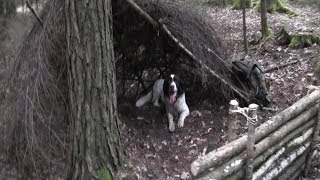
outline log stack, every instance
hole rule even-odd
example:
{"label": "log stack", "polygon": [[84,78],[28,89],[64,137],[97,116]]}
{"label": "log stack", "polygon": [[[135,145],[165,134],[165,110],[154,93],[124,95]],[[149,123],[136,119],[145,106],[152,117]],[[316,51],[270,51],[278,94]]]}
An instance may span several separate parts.
{"label": "log stack", "polygon": [[[251,179],[272,179],[282,177],[289,177],[295,175],[305,169],[305,174],[307,174],[315,147],[315,140],[319,135],[319,123],[320,118],[319,107],[320,91],[317,90],[307,95],[291,106],[273,117],[258,127],[255,132],[256,143],[254,148],[253,159],[254,157],[253,166],[254,171]],[[199,179],[243,179],[246,175],[245,170],[248,164],[246,164],[246,153],[247,135],[242,136],[217,149],[212,151],[191,163],[191,171],[193,175]]]}

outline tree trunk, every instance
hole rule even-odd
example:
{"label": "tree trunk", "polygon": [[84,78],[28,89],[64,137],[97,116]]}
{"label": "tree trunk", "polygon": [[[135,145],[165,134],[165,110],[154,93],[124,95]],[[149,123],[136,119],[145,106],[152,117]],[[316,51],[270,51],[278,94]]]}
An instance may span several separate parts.
{"label": "tree trunk", "polygon": [[245,54],[248,54],[248,43],[246,35],[247,31],[246,33],[246,9],[245,11],[246,7],[246,0],[241,0],[242,13],[243,27],[243,38],[244,48]]}
{"label": "tree trunk", "polygon": [[[235,9],[239,9],[242,8],[242,2],[243,0],[234,0],[233,3],[233,7],[231,8]],[[251,8],[252,6],[252,0],[244,0],[245,3],[245,8]]]}
{"label": "tree trunk", "polygon": [[121,165],[123,158],[123,152],[120,140],[120,135],[118,123],[116,95],[115,72],[115,63],[113,50],[112,31],[112,23],[111,0],[84,1],[82,0],[66,0],[65,7],[67,23],[67,42],[68,54],[67,58],[68,66],[69,100],[69,106],[71,127],[72,147],[68,179],[112,179]]}
{"label": "tree trunk", "polygon": [[261,6],[261,27],[262,41],[263,41],[269,38],[271,34],[270,30],[269,29],[267,21],[267,17],[266,2],[268,0],[260,0]]}

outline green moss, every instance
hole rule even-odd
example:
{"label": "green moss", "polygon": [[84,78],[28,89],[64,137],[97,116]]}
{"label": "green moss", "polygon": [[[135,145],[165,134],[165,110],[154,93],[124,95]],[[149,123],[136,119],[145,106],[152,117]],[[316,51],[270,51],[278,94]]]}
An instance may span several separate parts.
{"label": "green moss", "polygon": [[316,34],[292,34],[294,35],[290,35],[290,42],[289,47],[293,48],[304,47],[308,47],[313,45],[314,44],[320,43],[320,35]]}
{"label": "green moss", "polygon": [[272,36],[272,32],[270,28],[269,29],[268,27],[267,32],[263,32],[262,35],[261,40],[262,38],[262,42],[263,41],[269,40]]}
{"label": "green moss", "polygon": [[105,167],[100,170],[100,171],[102,179],[103,180],[112,180],[112,176],[108,168],[106,167]]}
{"label": "green moss", "polygon": [[288,14],[294,16],[298,15],[295,13],[295,12],[284,5],[281,0],[276,0],[275,7],[275,11],[280,12],[278,13],[283,13]]}
{"label": "green moss", "polygon": [[306,36],[304,39],[304,46],[308,47],[313,45],[312,38],[312,36]]}
{"label": "green moss", "polygon": [[[281,0],[276,0],[275,2],[270,4],[271,3],[267,3],[267,12],[270,13],[277,12],[287,14],[292,16],[296,16],[297,14],[295,12],[284,5]],[[256,10],[259,11],[261,10],[261,1],[259,0],[254,7],[255,7]]]}
{"label": "green moss", "polygon": [[289,47],[291,48],[295,48],[301,46],[301,36],[297,35],[291,35],[290,38],[290,42]]}
{"label": "green moss", "polygon": [[277,42],[281,45],[286,45],[290,44],[290,36],[286,28],[284,27],[283,27],[276,33],[275,37],[276,35],[276,38]]}
{"label": "green moss", "polygon": [[315,43],[319,44],[320,42],[320,35],[315,35],[312,37],[312,41]]}

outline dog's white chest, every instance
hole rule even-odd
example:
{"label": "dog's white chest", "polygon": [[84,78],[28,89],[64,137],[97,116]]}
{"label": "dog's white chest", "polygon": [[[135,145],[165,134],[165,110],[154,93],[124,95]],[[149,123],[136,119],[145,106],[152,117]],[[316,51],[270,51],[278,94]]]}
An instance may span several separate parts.
{"label": "dog's white chest", "polygon": [[181,112],[187,110],[185,109],[189,109],[188,108],[185,101],[185,94],[182,94],[177,100],[174,104],[172,104],[170,103],[168,98],[162,97],[166,100],[164,100],[166,109],[167,111],[168,112],[176,116],[178,116]]}

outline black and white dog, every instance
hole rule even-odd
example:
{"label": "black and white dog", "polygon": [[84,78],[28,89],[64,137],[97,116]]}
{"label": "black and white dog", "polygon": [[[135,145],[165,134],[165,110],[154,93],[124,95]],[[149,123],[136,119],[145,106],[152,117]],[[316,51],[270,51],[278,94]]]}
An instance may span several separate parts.
{"label": "black and white dog", "polygon": [[185,118],[189,115],[189,109],[186,103],[185,97],[185,93],[183,87],[183,85],[179,77],[173,74],[172,74],[163,79],[159,79],[154,83],[153,88],[148,94],[140,98],[136,103],[136,107],[140,107],[144,105],[148,102],[152,102],[156,106],[160,106],[159,99],[164,106],[168,120],[169,126],[169,131],[173,132],[175,130],[174,117],[179,117],[178,123],[178,127],[183,127]]}

